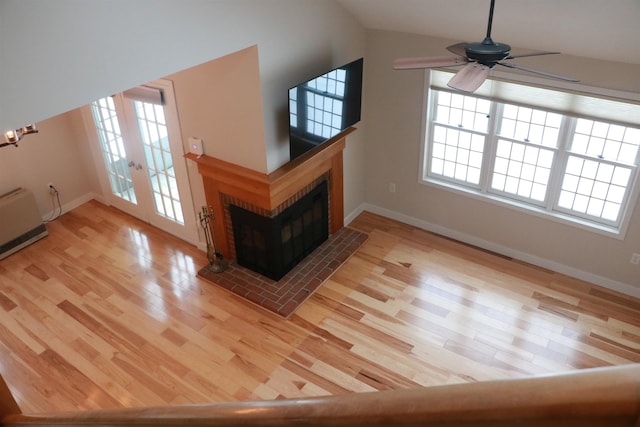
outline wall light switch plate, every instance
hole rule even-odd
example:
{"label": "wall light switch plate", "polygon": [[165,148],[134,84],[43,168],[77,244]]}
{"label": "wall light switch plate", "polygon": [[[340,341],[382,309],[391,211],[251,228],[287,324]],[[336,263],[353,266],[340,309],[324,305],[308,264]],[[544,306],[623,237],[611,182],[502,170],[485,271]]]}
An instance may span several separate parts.
{"label": "wall light switch plate", "polygon": [[189,147],[190,153],[194,154],[198,156],[202,156],[204,154],[203,147],[203,143],[202,139],[194,137],[189,137],[188,140]]}

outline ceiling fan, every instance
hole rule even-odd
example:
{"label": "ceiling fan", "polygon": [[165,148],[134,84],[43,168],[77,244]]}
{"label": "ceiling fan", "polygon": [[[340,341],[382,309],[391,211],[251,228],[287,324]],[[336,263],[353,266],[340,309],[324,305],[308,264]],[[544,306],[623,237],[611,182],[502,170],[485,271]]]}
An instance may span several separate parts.
{"label": "ceiling fan", "polygon": [[536,52],[517,55],[510,55],[511,47],[506,44],[494,42],[491,38],[491,33],[495,0],[491,0],[487,30],[486,36],[482,42],[468,43],[463,42],[448,46],[447,50],[454,54],[454,56],[426,57],[414,58],[401,58],[394,61],[393,69],[416,69],[458,66],[465,66],[455,74],[447,84],[451,88],[466,92],[475,92],[488,77],[491,70],[497,65],[571,82],[579,81],[572,78],[533,69],[507,62],[512,59],[523,57],[559,54],[559,52]]}

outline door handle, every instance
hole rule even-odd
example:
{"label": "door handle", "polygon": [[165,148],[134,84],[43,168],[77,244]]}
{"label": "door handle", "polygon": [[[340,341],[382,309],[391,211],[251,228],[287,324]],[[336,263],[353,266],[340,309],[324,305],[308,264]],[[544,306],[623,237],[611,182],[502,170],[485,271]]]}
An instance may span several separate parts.
{"label": "door handle", "polygon": [[133,161],[129,161],[127,164],[129,168],[135,167],[136,170],[142,170],[143,168],[144,167],[140,164],[142,163],[137,163],[137,164]]}

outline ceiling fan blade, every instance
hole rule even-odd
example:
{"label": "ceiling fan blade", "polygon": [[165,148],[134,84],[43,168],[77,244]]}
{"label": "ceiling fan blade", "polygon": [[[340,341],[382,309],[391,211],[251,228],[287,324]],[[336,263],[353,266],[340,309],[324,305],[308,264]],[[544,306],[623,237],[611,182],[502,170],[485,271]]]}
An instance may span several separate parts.
{"label": "ceiling fan blade", "polygon": [[511,55],[503,59],[510,59],[526,57],[548,55],[559,54],[562,52],[548,51],[550,52],[544,51],[540,51],[542,52],[522,53],[524,54]]}
{"label": "ceiling fan blade", "polygon": [[456,56],[442,56],[440,57],[427,57],[405,58],[396,59],[393,64],[393,69],[414,69],[433,68],[451,66],[462,65],[467,62],[464,57]]}
{"label": "ceiling fan blade", "polygon": [[463,68],[450,79],[446,85],[454,89],[466,92],[473,92],[479,88],[489,75],[491,68],[485,65],[477,63],[470,63]]}
{"label": "ceiling fan blade", "polygon": [[451,52],[459,56],[466,57],[466,53],[465,46],[469,43],[463,42],[448,46],[446,49]]}
{"label": "ceiling fan blade", "polygon": [[509,63],[497,62],[497,64],[505,67],[524,71],[540,75],[570,82],[579,82],[579,80],[573,78],[542,71],[537,70]]}

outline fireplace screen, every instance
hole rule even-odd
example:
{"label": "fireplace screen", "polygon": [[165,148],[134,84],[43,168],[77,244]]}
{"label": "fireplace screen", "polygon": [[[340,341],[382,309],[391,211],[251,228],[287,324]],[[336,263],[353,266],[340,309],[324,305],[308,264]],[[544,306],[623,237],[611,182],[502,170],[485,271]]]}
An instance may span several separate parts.
{"label": "fireplace screen", "polygon": [[277,281],[298,263],[328,238],[328,193],[327,182],[323,181],[309,193],[279,214],[272,218],[263,216],[234,205],[229,206],[233,229],[237,263]]}

